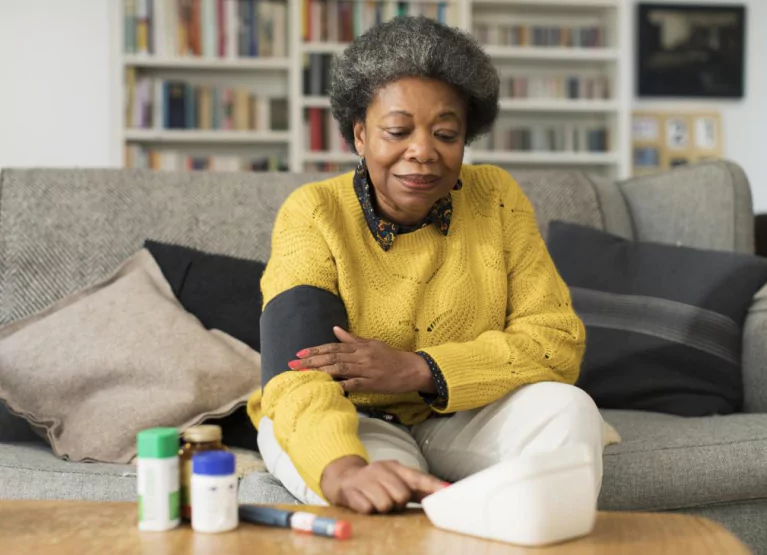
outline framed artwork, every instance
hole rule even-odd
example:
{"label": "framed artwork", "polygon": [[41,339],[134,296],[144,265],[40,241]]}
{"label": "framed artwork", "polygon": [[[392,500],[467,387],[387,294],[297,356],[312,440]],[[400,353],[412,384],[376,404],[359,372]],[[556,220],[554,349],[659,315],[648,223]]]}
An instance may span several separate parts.
{"label": "framed artwork", "polygon": [[633,175],[642,175],[708,159],[714,159],[723,157],[721,118],[717,112],[635,112],[633,116],[632,134],[633,142]]}
{"label": "framed artwork", "polygon": [[746,7],[739,5],[684,4],[643,3],[638,4],[637,84],[639,97],[683,97],[742,98],[744,94]]}

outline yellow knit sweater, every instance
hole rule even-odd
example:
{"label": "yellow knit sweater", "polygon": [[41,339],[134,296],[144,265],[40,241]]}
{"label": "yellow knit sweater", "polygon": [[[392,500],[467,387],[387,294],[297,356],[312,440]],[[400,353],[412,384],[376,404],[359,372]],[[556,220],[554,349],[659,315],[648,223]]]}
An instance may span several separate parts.
{"label": "yellow knit sweater", "polygon": [[388,253],[379,247],[369,230],[352,185],[352,173],[302,187],[290,196],[278,214],[273,232],[271,257],[261,282],[265,307],[278,294],[301,285],[318,287],[339,296],[348,311],[350,331],[359,336],[381,340],[396,349],[425,352],[436,361],[447,383],[448,399],[444,408],[429,407],[417,392],[402,395],[354,394],[345,397],[339,384],[320,371],[279,373],[249,399],[248,412],[256,427],[264,414],[273,421],[276,438],[310,488],[321,495],[320,480],[326,466],[342,456],[357,455],[367,459],[367,452],[357,436],[356,406],[375,407],[397,416],[406,426],[421,422],[434,411],[449,413],[485,406],[521,386],[542,381],[576,382],[585,342],[585,329],[571,307],[569,292],[557,272],[537,228],[531,204],[507,171],[491,166],[464,166],[461,173],[463,189],[453,192],[453,214],[447,237],[433,225],[397,237]]}

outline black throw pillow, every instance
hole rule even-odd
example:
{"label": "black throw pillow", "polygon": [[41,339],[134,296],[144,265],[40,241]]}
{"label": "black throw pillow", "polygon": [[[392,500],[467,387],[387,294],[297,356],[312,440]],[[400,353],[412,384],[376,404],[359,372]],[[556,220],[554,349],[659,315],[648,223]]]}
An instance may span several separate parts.
{"label": "black throw pillow", "polygon": [[562,222],[551,222],[548,239],[549,251],[561,275],[570,288],[575,310],[587,326],[587,345],[578,385],[593,397],[598,406],[605,408],[643,410],[690,416],[734,413],[741,409],[743,396],[740,363],[743,325],[754,295],[767,281],[767,259],[739,253],[711,251],[653,243],[634,242],[593,229]]}
{"label": "black throw pillow", "polygon": [[[245,343],[260,353],[260,322],[262,299],[260,283],[265,266],[262,262],[209,253],[186,247],[147,240],[144,245],[154,257],[177,298],[186,311],[196,316],[207,329],[218,329]],[[250,420],[244,407],[240,407],[228,417],[205,420],[205,424],[216,424],[222,427],[224,445],[258,451],[257,432]]]}
{"label": "black throw pillow", "polygon": [[186,247],[147,240],[144,245],[154,257],[177,298],[185,310],[197,317],[207,329],[218,329],[245,343],[260,353],[260,322],[262,299],[260,283],[265,266],[262,262],[209,253]]}

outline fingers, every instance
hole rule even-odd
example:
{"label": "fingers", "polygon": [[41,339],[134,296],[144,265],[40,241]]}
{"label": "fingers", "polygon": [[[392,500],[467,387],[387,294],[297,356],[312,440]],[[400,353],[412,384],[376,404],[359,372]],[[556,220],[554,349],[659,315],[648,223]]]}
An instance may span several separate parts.
{"label": "fingers", "polygon": [[359,378],[349,378],[339,382],[345,392],[360,392],[365,390],[364,385],[366,380]]}
{"label": "fingers", "polygon": [[395,502],[381,482],[380,476],[378,480],[372,480],[363,487],[361,491],[370,502],[378,513],[388,513],[394,508]]}
{"label": "fingers", "polygon": [[297,360],[290,361],[288,365],[292,370],[313,369],[338,365],[349,365],[354,363],[355,359],[352,354],[343,352],[331,352],[331,353],[314,356]]}
{"label": "fingers", "polygon": [[333,327],[333,331],[337,338],[344,344],[364,342],[364,339],[357,336],[349,332],[338,326]]}
{"label": "fingers", "polygon": [[418,501],[446,487],[445,483],[435,477],[404,466],[396,462],[391,462],[390,464],[399,477],[410,489],[413,493],[413,500]]}
{"label": "fingers", "polygon": [[306,359],[306,358],[318,355],[332,353],[351,353],[356,350],[353,346],[342,343],[332,343],[304,349],[295,354],[300,359]]}
{"label": "fingers", "polygon": [[372,503],[363,493],[356,489],[351,489],[351,490],[344,492],[340,503],[359,513],[366,514],[372,513],[375,509],[374,505]]}
{"label": "fingers", "polygon": [[413,496],[411,491],[407,484],[401,479],[395,471],[389,469],[381,478],[381,484],[384,487],[393,503],[392,509],[401,510],[405,508],[408,502],[410,502]]}

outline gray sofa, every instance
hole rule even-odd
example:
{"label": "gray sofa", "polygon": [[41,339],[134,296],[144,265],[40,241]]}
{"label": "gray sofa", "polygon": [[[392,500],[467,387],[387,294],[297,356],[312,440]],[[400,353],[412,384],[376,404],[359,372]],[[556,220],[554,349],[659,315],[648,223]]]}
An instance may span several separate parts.
{"label": "gray sofa", "polygon": [[[276,210],[289,192],[319,175],[267,174],[159,173],[135,170],[4,170],[0,175],[0,325],[29,314],[67,294],[104,276],[143,244],[146,238],[175,242],[220,253],[265,260],[269,252],[269,236]],[[767,551],[767,351],[760,337],[767,337],[767,305],[756,300],[748,320],[744,343],[745,414],[688,419],[661,414],[604,410],[604,416],[623,436],[622,444],[610,446],[605,453],[605,478],[599,507],[608,510],[673,511],[705,515],[725,525],[759,553]],[[665,174],[615,183],[573,172],[537,172],[516,175],[536,207],[543,233],[551,219],[561,219],[591,226],[634,239],[713,249],[753,252],[753,216],[748,181],[737,165],[721,162],[710,162]],[[51,498],[117,500],[135,500],[135,474],[133,466],[71,463],[57,459],[25,422],[11,415],[0,406],[0,498]],[[241,498],[256,502],[295,502],[287,493],[266,474],[252,474],[242,482]]]}

